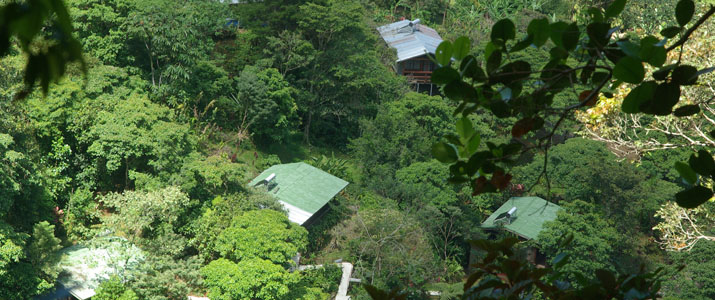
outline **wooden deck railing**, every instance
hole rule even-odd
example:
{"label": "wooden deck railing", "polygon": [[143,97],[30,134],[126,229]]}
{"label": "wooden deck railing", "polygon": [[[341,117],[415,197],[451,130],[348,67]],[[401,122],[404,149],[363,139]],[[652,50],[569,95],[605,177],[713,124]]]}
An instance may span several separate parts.
{"label": "wooden deck railing", "polygon": [[404,70],[403,73],[404,76],[408,77],[408,81],[411,83],[431,83],[431,77],[432,71],[412,70]]}

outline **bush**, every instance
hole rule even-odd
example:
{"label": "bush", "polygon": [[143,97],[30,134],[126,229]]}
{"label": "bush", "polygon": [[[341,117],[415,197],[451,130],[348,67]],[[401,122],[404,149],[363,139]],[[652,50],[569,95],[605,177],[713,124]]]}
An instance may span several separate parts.
{"label": "bush", "polygon": [[84,188],[80,188],[73,193],[70,197],[66,215],[65,214],[64,224],[69,240],[76,241],[88,239],[94,235],[90,227],[98,222],[99,212],[97,209],[97,204],[94,200],[93,193],[89,190]]}
{"label": "bush", "polygon": [[327,246],[333,238],[332,229],[338,224],[348,218],[351,213],[350,209],[345,204],[346,199],[343,196],[339,195],[328,203],[328,211],[315,222],[308,227],[308,238],[307,253],[310,254],[319,251]]}
{"label": "bush", "polygon": [[113,276],[108,280],[104,281],[100,283],[99,287],[97,288],[95,296],[92,297],[93,300],[140,300],[134,291],[125,287],[121,280],[118,276]]}
{"label": "bush", "polygon": [[256,299],[273,300],[284,299],[291,291],[291,287],[298,282],[298,278],[295,273],[290,273],[281,266],[260,258],[249,258],[236,263],[221,257],[220,259],[213,261],[201,269],[201,275],[205,277],[205,282],[209,289],[208,296],[212,299],[220,300],[237,299]]}
{"label": "bush", "polygon": [[272,166],[277,164],[281,164],[281,161],[278,155],[274,154],[269,154],[261,158],[259,158],[258,162],[256,165],[257,169],[262,170],[264,170]]}
{"label": "bush", "polygon": [[217,237],[215,250],[223,257],[238,261],[256,258],[264,259],[287,267],[294,264],[291,258],[299,252],[304,251],[307,243],[307,231],[302,227],[290,221],[284,213],[265,209],[249,211],[233,218],[231,225]]}
{"label": "bush", "polygon": [[302,282],[306,283],[307,286],[320,288],[323,292],[331,294],[337,292],[342,275],[342,269],[336,264],[327,264],[322,268],[308,269],[303,272]]}

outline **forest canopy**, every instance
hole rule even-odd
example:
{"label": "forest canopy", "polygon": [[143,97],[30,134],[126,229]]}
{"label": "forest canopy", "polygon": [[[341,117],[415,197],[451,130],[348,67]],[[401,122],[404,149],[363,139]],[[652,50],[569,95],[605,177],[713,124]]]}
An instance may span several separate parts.
{"label": "forest canopy", "polygon": [[[354,299],[428,299],[430,292],[439,292],[441,299],[583,298],[672,299],[714,299],[715,224],[713,194],[715,129],[712,44],[712,1],[577,0],[500,1],[282,0],[245,1],[85,0],[0,0],[0,299],[61,297],[59,250],[73,245],[108,247],[100,237],[116,236],[140,248],[145,257],[136,268],[108,276],[95,290],[97,299],[185,299],[187,295],[224,299],[333,299],[343,271],[335,262],[350,262],[354,267],[348,294]],[[351,183],[329,203],[316,222],[304,227],[290,221],[286,207],[264,189],[249,187],[248,182],[273,164],[304,162]],[[387,45],[375,28],[395,21],[416,21],[435,30],[445,41],[426,57],[436,65],[431,77],[436,94],[424,94],[396,71],[396,51]],[[481,224],[512,197],[537,196],[561,207],[554,220],[545,223],[538,237],[527,241],[508,231],[484,229]],[[526,261],[534,248],[545,262],[540,268]]]}

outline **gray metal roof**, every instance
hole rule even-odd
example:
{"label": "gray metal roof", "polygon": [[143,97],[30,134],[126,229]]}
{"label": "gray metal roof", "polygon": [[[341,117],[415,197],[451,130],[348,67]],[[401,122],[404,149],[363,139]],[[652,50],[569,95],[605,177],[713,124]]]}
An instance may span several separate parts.
{"label": "gray metal roof", "polygon": [[395,61],[399,62],[424,55],[428,53],[434,54],[438,45],[443,41],[439,34],[433,29],[423,25],[417,19],[413,21],[404,20],[378,27],[377,30],[388,45],[392,48],[396,48],[398,59]]}
{"label": "gray metal roof", "polygon": [[68,289],[70,294],[79,299],[87,299],[95,295],[95,290],[101,282],[108,279],[113,275],[122,275],[131,269],[135,269],[145,257],[139,248],[129,243],[126,239],[119,237],[106,237],[86,242],[90,245],[75,245],[60,250],[61,259],[58,265],[62,271],[57,281],[63,286]]}

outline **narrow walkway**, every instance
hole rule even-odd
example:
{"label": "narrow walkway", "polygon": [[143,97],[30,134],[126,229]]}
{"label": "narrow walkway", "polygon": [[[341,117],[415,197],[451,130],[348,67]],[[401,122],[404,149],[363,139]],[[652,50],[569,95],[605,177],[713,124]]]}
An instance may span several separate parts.
{"label": "narrow walkway", "polygon": [[[353,269],[353,265],[350,263],[345,262],[341,263],[337,263],[341,266],[342,271],[342,275],[337,294],[334,300],[351,300],[350,296],[347,295],[351,276]],[[297,268],[301,271],[303,271],[307,269],[322,268],[324,265],[302,265]]]}
{"label": "narrow walkway", "polygon": [[347,263],[343,262],[345,263],[341,263],[343,272],[341,280],[335,300],[350,300],[350,296],[347,296],[348,289],[351,276],[353,270],[353,266],[351,263]]}

